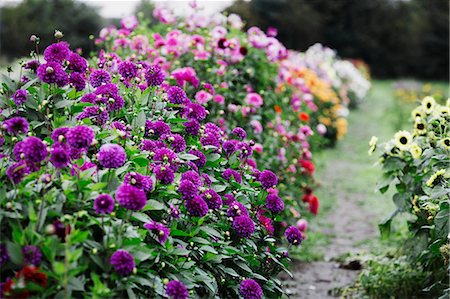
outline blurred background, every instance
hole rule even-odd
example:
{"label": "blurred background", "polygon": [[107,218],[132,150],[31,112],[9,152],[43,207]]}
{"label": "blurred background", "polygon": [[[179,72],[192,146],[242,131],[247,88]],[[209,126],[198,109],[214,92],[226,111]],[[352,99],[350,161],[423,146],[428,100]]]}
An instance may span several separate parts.
{"label": "blurred background", "polygon": [[[278,38],[290,49],[303,50],[318,42],[337,50],[340,57],[361,59],[369,65],[373,76],[377,78],[412,78],[432,80],[449,80],[449,0],[249,0],[196,1],[201,6],[210,12],[224,11],[241,15],[248,27],[256,25],[265,30],[270,26],[278,28]],[[30,53],[31,46],[27,39],[33,34],[40,36],[43,48],[52,42],[55,29],[61,30],[73,48],[82,48],[84,53],[88,53],[94,46],[88,35],[97,36],[101,28],[107,25],[119,23],[120,18],[140,12],[151,19],[155,4],[167,6],[182,14],[190,1],[163,1],[137,0],[133,1],[71,0],[1,0],[0,5],[0,64],[4,65],[16,58],[26,56]]]}

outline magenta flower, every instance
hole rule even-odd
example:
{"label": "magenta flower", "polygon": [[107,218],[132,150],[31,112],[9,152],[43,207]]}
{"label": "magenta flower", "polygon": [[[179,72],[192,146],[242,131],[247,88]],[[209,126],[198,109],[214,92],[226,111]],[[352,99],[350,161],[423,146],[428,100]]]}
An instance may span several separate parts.
{"label": "magenta flower", "polygon": [[241,282],[239,289],[240,293],[244,299],[261,299],[263,295],[263,292],[260,286],[255,280],[251,279],[246,279]]}
{"label": "magenta flower", "polygon": [[159,242],[162,244],[164,244],[168,238],[170,233],[170,229],[168,228],[163,224],[158,222],[152,221],[144,224],[144,227],[155,234],[158,238]]}
{"label": "magenta flower", "polygon": [[126,160],[126,155],[125,151],[122,146],[115,144],[105,144],[100,147],[100,149],[98,155],[98,159],[101,165],[106,168],[117,168],[125,164]]}
{"label": "magenta flower", "polygon": [[142,210],[145,205],[147,200],[146,195],[144,191],[133,186],[125,184],[122,184],[117,188],[115,197],[120,206],[132,211],[138,211]]}
{"label": "magenta flower", "polygon": [[117,250],[110,258],[110,263],[114,268],[115,271],[119,274],[123,276],[127,276],[127,275],[131,274],[135,266],[134,257],[128,252],[124,250]]}
{"label": "magenta flower", "polygon": [[95,198],[94,203],[94,209],[97,214],[111,214],[114,209],[114,199],[108,194],[100,194]]}
{"label": "magenta flower", "polygon": [[176,280],[172,280],[167,284],[166,289],[166,293],[169,297],[171,299],[187,299],[188,297],[188,291],[185,285],[181,282]]}

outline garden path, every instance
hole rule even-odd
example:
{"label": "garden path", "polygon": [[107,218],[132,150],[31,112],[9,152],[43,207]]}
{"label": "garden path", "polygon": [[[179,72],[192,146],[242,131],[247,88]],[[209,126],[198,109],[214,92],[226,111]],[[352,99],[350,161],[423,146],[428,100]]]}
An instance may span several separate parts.
{"label": "garden path", "polygon": [[341,258],[348,253],[358,253],[367,251],[371,240],[379,238],[377,224],[390,209],[386,199],[383,203],[383,197],[374,190],[381,171],[373,165],[377,158],[368,156],[368,142],[372,135],[378,135],[382,141],[392,136],[392,125],[389,121],[389,115],[395,119],[395,114],[390,114],[392,94],[390,82],[374,82],[374,86],[368,98],[358,109],[351,111],[349,119],[349,130],[347,135],[344,139],[339,141],[336,147],[326,151],[317,158],[322,160],[324,166],[318,174],[321,184],[319,195],[321,202],[332,201],[330,211],[325,214],[316,216],[324,218],[329,225],[316,230],[330,237],[329,244],[325,246],[322,260],[311,262],[296,261],[291,269],[295,277],[286,281],[286,289],[291,298],[333,298],[336,290],[349,284],[355,279],[360,271],[347,268],[361,268],[358,261],[340,263]]}

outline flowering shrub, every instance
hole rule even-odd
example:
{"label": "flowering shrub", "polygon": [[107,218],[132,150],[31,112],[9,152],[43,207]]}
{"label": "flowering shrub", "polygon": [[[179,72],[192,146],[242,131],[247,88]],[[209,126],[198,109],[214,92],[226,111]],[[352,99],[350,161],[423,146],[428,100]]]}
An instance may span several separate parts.
{"label": "flowering shrub", "polygon": [[[384,237],[389,234],[391,221],[398,213],[406,213],[412,216],[408,221],[411,238],[406,242],[407,252],[414,260],[418,260],[431,275],[426,278],[430,291],[443,288],[448,280],[448,274],[446,270],[448,266],[450,249],[449,241],[450,165],[450,100],[444,105],[438,104],[433,97],[428,96],[423,99],[421,105],[412,111],[413,125],[412,131],[400,131],[395,134],[394,139],[387,142],[382,150],[381,162],[384,173],[384,180],[380,185],[380,192],[385,193],[391,184],[396,186],[396,192],[393,197],[396,209],[380,226],[381,233]],[[376,149],[376,138],[372,138],[370,153]]]}
{"label": "flowering shrub", "polygon": [[[356,88],[360,87],[353,77],[359,71],[341,72],[342,78],[332,69],[336,80],[332,82],[319,76],[305,63],[298,64],[293,58],[296,54],[287,50],[276,38],[276,30],[271,29],[266,33],[256,27],[249,28],[247,32],[242,31],[243,23],[237,15],[206,15],[200,10],[195,10],[185,18],[176,17],[167,9],[157,8],[153,14],[161,23],[148,29],[145,20],[135,20],[132,27],[123,26],[119,28],[111,27],[104,28],[96,42],[106,50],[92,60],[99,66],[119,75],[124,85],[137,80],[141,89],[146,87],[143,73],[135,72],[134,78],[124,76],[121,70],[122,66],[131,62],[145,66],[149,65],[166,75],[166,82],[173,85],[166,95],[171,103],[178,104],[189,98],[196,106],[203,105],[209,112],[206,119],[217,124],[229,135],[239,140],[246,137],[253,142],[247,150],[253,152],[254,159],[248,161],[251,165],[271,169],[279,178],[279,194],[286,203],[282,218],[286,220],[296,217],[307,208],[316,215],[318,208],[318,199],[312,194],[315,186],[313,157],[312,152],[323,144],[344,136],[346,129],[347,102],[341,100],[341,94],[347,95],[347,89],[340,87],[347,84]],[[234,141],[225,143],[222,149],[229,156],[233,157],[240,146]],[[354,93],[362,97],[367,91],[367,84]],[[294,68],[303,74],[297,77],[289,74]],[[333,68],[333,64],[337,59],[334,54],[328,67]],[[233,133],[236,127],[240,127],[239,132]]]}
{"label": "flowering shrub", "polygon": [[[168,297],[172,298],[203,297],[239,297],[249,298],[278,297],[283,293],[277,275],[289,262],[287,251],[273,232],[275,226],[281,227],[279,215],[286,205],[278,195],[278,176],[270,170],[257,168],[252,158],[254,143],[248,140],[246,131],[239,127],[231,127],[228,135],[219,125],[207,121],[208,109],[187,97],[193,85],[200,84],[194,72],[187,67],[171,74],[185,83],[176,85],[158,65],[136,60],[99,60],[103,67],[96,68],[70,49],[67,43],[60,41],[45,49],[44,58],[36,56],[24,66],[21,81],[2,76],[0,127],[0,184],[1,225],[0,256],[2,285],[1,294],[5,298],[44,297]],[[294,226],[287,228],[285,239],[291,245],[300,245],[303,234]],[[261,101],[256,95],[248,100],[255,105]],[[135,27],[131,19],[123,25]],[[312,165],[304,165],[312,173]]]}

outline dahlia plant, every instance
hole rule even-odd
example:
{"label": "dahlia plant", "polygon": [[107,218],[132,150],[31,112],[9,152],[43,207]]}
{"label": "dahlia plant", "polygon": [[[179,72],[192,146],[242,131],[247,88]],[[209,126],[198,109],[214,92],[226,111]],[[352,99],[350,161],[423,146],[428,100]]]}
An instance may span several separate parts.
{"label": "dahlia plant", "polygon": [[[23,64],[19,81],[2,74],[0,101],[0,182],[1,228],[0,255],[2,287],[1,294],[5,298],[46,297],[138,298],[239,297],[247,298],[279,297],[283,292],[277,273],[285,270],[290,257],[273,230],[283,220],[279,215],[286,207],[278,193],[278,175],[267,169],[258,169],[252,158],[254,143],[245,129],[235,126],[226,131],[218,124],[207,120],[209,111],[198,101],[192,101],[189,95],[198,79],[189,68],[172,72],[173,79],[157,64],[131,57],[127,59],[110,59],[114,55],[102,53],[95,66],[70,49],[67,43],[59,40],[45,49],[43,57],[35,55],[33,60]],[[301,245],[303,235],[297,227],[291,226],[284,233],[289,246]],[[124,30],[132,30],[136,25],[133,18],[123,21]]]}
{"label": "dahlia plant", "polygon": [[[287,220],[297,218],[307,209],[317,215],[319,202],[313,191],[315,185],[312,152],[329,139],[333,141],[345,135],[347,108],[329,81],[321,78],[304,64],[299,64],[276,37],[276,30],[271,29],[266,33],[254,26],[246,32],[242,31],[243,24],[239,16],[233,14],[226,16],[222,14],[208,15],[197,9],[186,17],[177,17],[168,9],[156,8],[153,15],[161,22],[150,29],[146,25],[146,21],[131,17],[118,28],[111,26],[102,30],[96,43],[106,49],[93,59],[93,63],[114,73],[118,73],[125,84],[137,79],[143,89],[146,85],[141,74],[129,77],[121,73],[124,64],[158,65],[166,76],[168,83],[184,89],[186,97],[197,104],[206,107],[210,113],[205,118],[216,123],[229,135],[238,126],[244,130],[248,138],[255,142],[252,146],[255,158],[251,163],[274,171],[280,179],[280,194],[287,204],[281,219]],[[225,151],[231,156],[236,149],[236,142],[227,142]],[[168,93],[169,97],[180,92],[174,88]],[[345,77],[349,83],[353,79]],[[335,76],[339,80],[338,74],[334,71]],[[291,74],[295,69],[296,75]]]}
{"label": "dahlia plant", "polygon": [[[448,273],[446,269],[449,263],[450,246],[449,242],[450,164],[450,100],[444,105],[439,105],[433,97],[427,96],[422,101],[421,105],[412,111],[413,129],[409,131],[400,131],[396,133],[393,139],[384,144],[380,161],[383,167],[384,179],[379,187],[382,193],[386,192],[391,185],[395,185],[396,189],[393,199],[397,209],[380,225],[381,236],[387,236],[390,231],[391,220],[397,215],[403,213],[409,214],[408,227],[410,231],[410,238],[405,244],[407,252],[413,260],[417,260],[423,264],[425,269],[431,271],[433,277],[427,277],[428,291],[445,286],[448,281]],[[373,153],[376,148],[377,139],[373,136],[369,153]]]}

